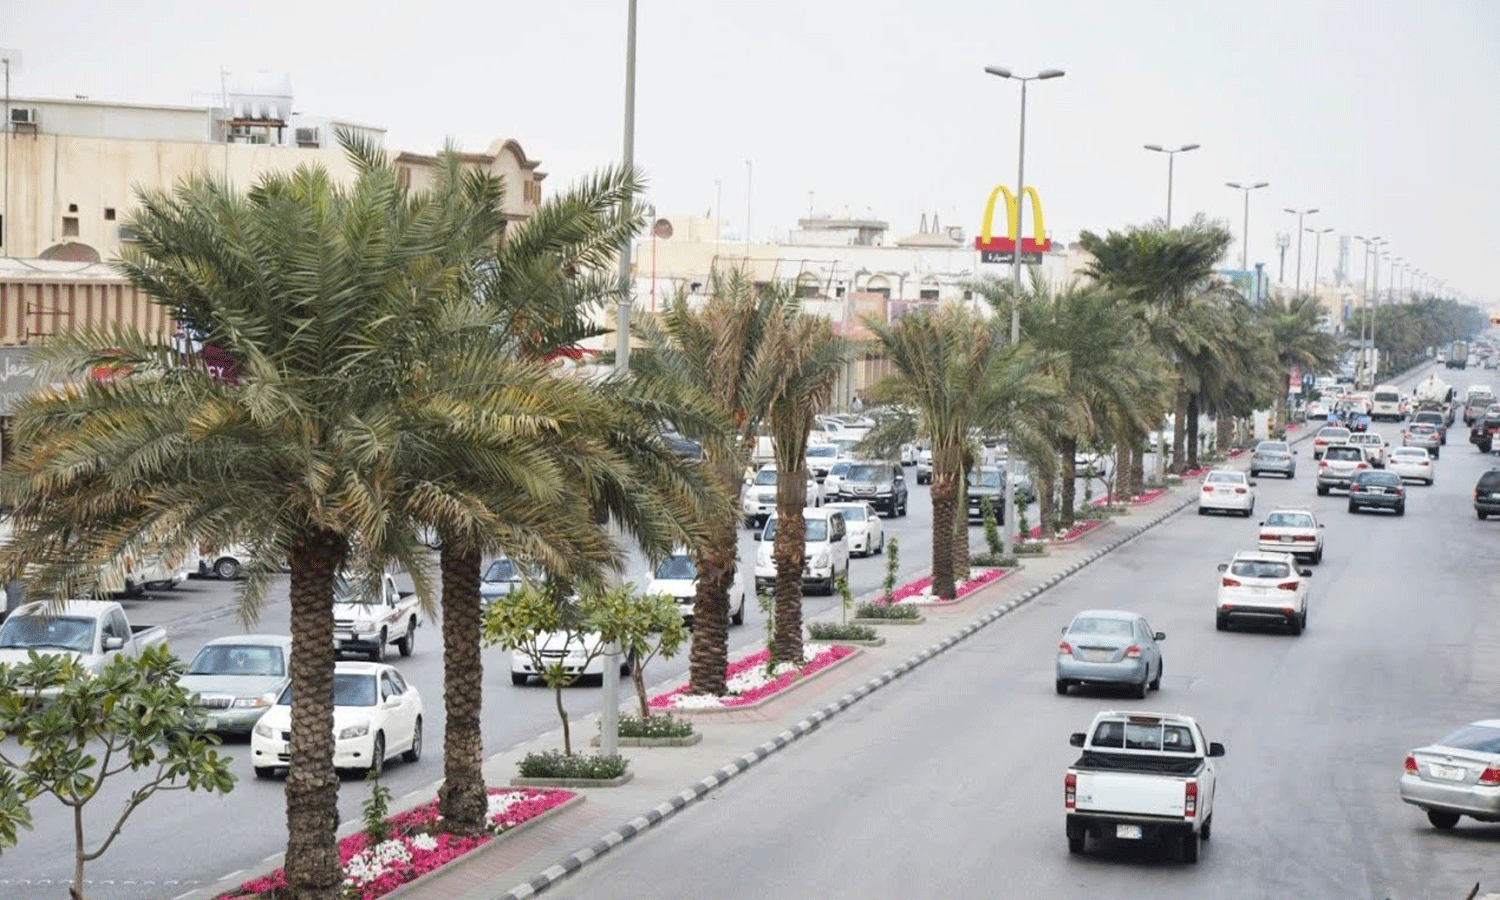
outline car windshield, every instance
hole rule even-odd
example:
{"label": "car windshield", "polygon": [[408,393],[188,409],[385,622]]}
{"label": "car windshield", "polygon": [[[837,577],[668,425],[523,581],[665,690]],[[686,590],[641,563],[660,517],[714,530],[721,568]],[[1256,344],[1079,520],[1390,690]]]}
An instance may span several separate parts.
{"label": "car windshield", "polygon": [[848,507],[839,507],[846,521],[864,521],[866,518],[866,511],[864,506],[850,506]]}
{"label": "car windshield", "polygon": [[1487,725],[1472,724],[1459,729],[1443,738],[1437,743],[1443,746],[1483,753],[1500,753],[1500,728]]}
{"label": "car windshield", "polygon": [[505,557],[492,562],[482,578],[486,582],[509,582],[519,580],[517,569],[512,560]]}
{"label": "car windshield", "polygon": [[1289,449],[1289,445],[1283,442],[1272,442],[1266,441],[1257,445],[1256,452],[1267,453],[1286,453]]}
{"label": "car windshield", "polygon": [[1273,512],[1267,518],[1265,524],[1271,527],[1304,528],[1314,528],[1312,517],[1308,514],[1298,513]]}
{"label": "car windshield", "polygon": [[[810,542],[821,542],[827,540],[827,520],[820,519],[805,519],[805,541]],[[763,541],[773,540],[776,535],[778,519],[772,516],[768,521],[762,536]]]}
{"label": "car windshield", "polygon": [[0,647],[17,647],[40,646],[63,648],[78,651],[87,651],[91,649],[96,620],[89,618],[33,615],[9,618],[0,629]]}
{"label": "car windshield", "polygon": [[762,469],[756,473],[754,484],[760,486],[774,486],[777,482],[777,471],[773,469]]}
{"label": "car windshield", "polygon": [[839,462],[834,464],[830,469],[829,475],[842,475],[846,474],[851,466],[849,462]]}
{"label": "car windshield", "polygon": [[1290,567],[1287,563],[1270,560],[1238,560],[1231,565],[1231,574],[1241,577],[1252,578],[1264,578],[1268,579],[1289,577],[1292,573]]}
{"label": "car windshield", "polygon": [[364,590],[364,584],[357,580],[351,580],[341,576],[336,579],[334,587],[334,603],[378,605],[382,602],[381,592],[377,590],[372,592]]}
{"label": "car windshield", "polygon": [[837,446],[830,444],[826,444],[809,447],[806,452],[807,458],[833,458],[837,456],[838,452]]}
{"label": "car windshield", "polygon": [[985,469],[971,475],[970,484],[976,487],[998,489],[1002,487],[1002,471],[994,469]]}
{"label": "car windshield", "polygon": [[691,557],[681,554],[669,556],[660,563],[655,572],[655,578],[666,580],[688,580],[696,578],[696,569]]}
{"label": "car windshield", "polygon": [[[336,672],[334,676],[333,691],[334,707],[372,707],[376,705],[376,677],[372,674],[362,673]],[[290,683],[283,691],[278,701],[279,705],[290,706],[292,701],[292,688]]]}
{"label": "car windshield", "polygon": [[261,645],[216,644],[203,647],[192,661],[186,675],[232,675],[280,677],[285,675],[285,663],[280,647]]}
{"label": "car windshield", "polygon": [[851,466],[845,477],[850,481],[865,482],[879,482],[883,480],[888,470],[878,465],[861,465],[857,464]]}
{"label": "car windshield", "polygon": [[1101,635],[1125,637],[1132,637],[1135,629],[1130,621],[1121,619],[1090,617],[1079,617],[1074,620],[1069,628],[1069,633],[1083,635]]}

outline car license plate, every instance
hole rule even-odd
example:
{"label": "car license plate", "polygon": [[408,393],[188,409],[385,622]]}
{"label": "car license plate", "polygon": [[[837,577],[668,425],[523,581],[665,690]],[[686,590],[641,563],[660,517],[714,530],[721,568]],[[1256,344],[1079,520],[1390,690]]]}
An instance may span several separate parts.
{"label": "car license plate", "polygon": [[1120,839],[1140,840],[1142,837],[1142,831],[1141,826],[1129,824],[1117,824],[1116,831],[1116,837]]}
{"label": "car license plate", "polygon": [[1109,662],[1112,656],[1112,651],[1097,649],[1085,649],[1084,654],[1085,660],[1095,662]]}
{"label": "car license plate", "polygon": [[1376,486],[1369,489],[1371,493],[1378,494],[1384,494],[1386,490],[1382,487]]}
{"label": "car license plate", "polygon": [[1280,543],[1290,543],[1294,542],[1294,537],[1289,535],[1284,535],[1279,538]]}
{"label": "car license plate", "polygon": [[1451,766],[1434,763],[1430,765],[1430,771],[1434,777],[1454,781],[1462,781],[1466,779],[1467,773],[1463,767],[1457,766]]}

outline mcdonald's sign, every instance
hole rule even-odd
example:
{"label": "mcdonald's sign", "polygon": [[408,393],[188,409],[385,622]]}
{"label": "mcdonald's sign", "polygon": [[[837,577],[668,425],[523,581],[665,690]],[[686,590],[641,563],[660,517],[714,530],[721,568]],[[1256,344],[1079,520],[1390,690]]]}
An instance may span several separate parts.
{"label": "mcdonald's sign", "polygon": [[[1051,242],[1045,235],[1043,214],[1038,195],[1034,187],[1026,186],[1021,194],[1030,201],[1034,226],[1032,238],[1020,238],[1020,199],[1002,184],[992,191],[987,202],[979,236],[975,240],[975,249],[980,251],[982,263],[1014,263],[1019,239],[1022,263],[1040,263],[1044,253],[1050,250]],[[993,229],[996,204],[1001,195],[1005,198],[1007,230],[1005,238],[994,236]]]}

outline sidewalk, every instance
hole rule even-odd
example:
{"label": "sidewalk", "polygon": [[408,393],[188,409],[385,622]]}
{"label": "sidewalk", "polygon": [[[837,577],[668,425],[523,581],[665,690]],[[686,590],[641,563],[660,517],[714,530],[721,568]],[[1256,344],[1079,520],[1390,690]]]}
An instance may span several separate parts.
{"label": "sidewalk", "polygon": [[[754,708],[688,713],[702,741],[687,747],[619,748],[629,761],[630,781],[617,787],[573,789],[579,799],[386,896],[399,900],[518,900],[530,897],[709,794],[769,756],[823,726],[853,704],[1012,611],[1095,560],[1197,501],[1197,478],[1187,478],[1156,499],[1109,516],[1105,524],[1068,543],[1052,545],[1045,557],[1023,557],[1019,569],[954,603],[922,605],[922,624],[877,626],[885,645],[861,648],[858,653]],[[560,728],[488,758],[484,767],[486,782],[493,787],[507,786],[527,752],[561,749]],[[181,896],[178,900],[208,900],[263,872],[257,870]],[[584,746],[597,732],[597,715],[572,722],[575,746]],[[436,784],[392,802],[393,812],[432,800],[438,789]],[[1222,464],[1243,469],[1248,462],[1247,452]],[[681,682],[653,686],[652,695]],[[633,713],[633,694],[621,708]],[[1306,432],[1289,436],[1294,441],[1307,438]],[[266,872],[282,863],[268,860]]]}

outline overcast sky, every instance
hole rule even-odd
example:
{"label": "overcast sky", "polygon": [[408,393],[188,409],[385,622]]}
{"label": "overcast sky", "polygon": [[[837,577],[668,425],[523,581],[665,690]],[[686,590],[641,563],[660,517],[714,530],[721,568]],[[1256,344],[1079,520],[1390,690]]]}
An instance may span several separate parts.
{"label": "overcast sky", "polygon": [[[1393,253],[1486,305],[1500,298],[1489,221],[1500,204],[1500,4],[1492,0],[1257,0],[1096,0],[743,0],[639,0],[636,150],[658,212],[708,214],[721,196],[725,226],[741,229],[748,211],[755,240],[783,237],[807,211],[874,216],[890,222],[894,237],[916,231],[923,212],[975,234],[990,187],[1016,179],[1019,85],[983,73],[985,64],[1027,73],[1058,67],[1068,74],[1028,88],[1026,176],[1040,192],[1053,239],[1142,223],[1166,213],[1167,159],[1141,144],[1202,144],[1177,156],[1173,221],[1204,211],[1242,234],[1243,200],[1225,181],[1271,183],[1250,197],[1250,258],[1278,271],[1277,233],[1291,235],[1284,280],[1294,279],[1297,220],[1283,208],[1321,208],[1304,226],[1334,227],[1321,246],[1325,279],[1336,264],[1338,235],[1385,236]],[[12,95],[207,104],[219,90],[220,70],[290,72],[297,111],[385,126],[391,149],[433,151],[449,136],[471,150],[509,136],[541,163],[553,190],[621,157],[627,0],[424,0],[251,0],[243,3],[159,0],[0,0],[0,47],[20,52],[11,80]],[[1313,239],[1306,234],[1302,277],[1311,278]],[[1358,282],[1364,256],[1354,241],[1349,266]]]}

